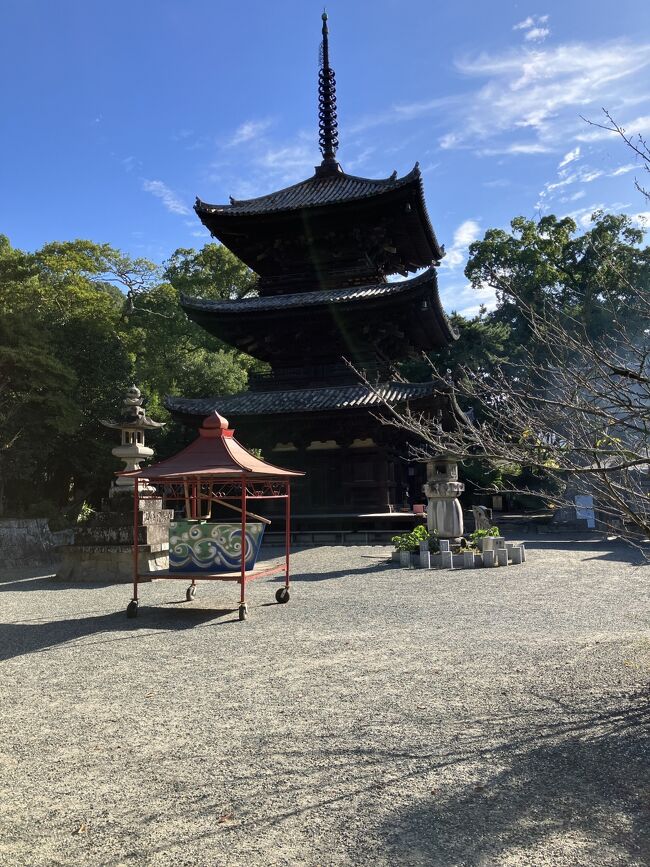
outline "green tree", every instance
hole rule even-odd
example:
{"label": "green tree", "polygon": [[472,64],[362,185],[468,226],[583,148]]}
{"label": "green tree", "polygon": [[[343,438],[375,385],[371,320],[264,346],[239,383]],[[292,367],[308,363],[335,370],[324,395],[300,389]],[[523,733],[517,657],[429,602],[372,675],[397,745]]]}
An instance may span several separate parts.
{"label": "green tree", "polygon": [[424,451],[449,451],[468,461],[478,458],[496,470],[515,465],[523,471],[511,486],[518,494],[529,493],[533,483],[551,500],[561,502],[565,492],[594,495],[603,523],[634,538],[650,535],[650,502],[648,498],[648,457],[650,453],[650,250],[628,216],[596,213],[593,226],[581,234],[572,220],[547,216],[536,223],[519,217],[512,222],[512,233],[494,229],[472,245],[466,273],[476,287],[490,285],[497,291],[498,308],[486,318],[509,327],[508,349],[512,360],[489,369],[464,366],[450,383],[446,369],[433,365],[430,374],[464,406],[474,406],[476,422],[449,432],[406,411],[396,423],[422,440]]}
{"label": "green tree", "polygon": [[209,243],[199,250],[180,248],[175,251],[165,265],[164,278],[169,281],[179,293],[209,299],[228,299],[241,298],[256,293],[254,273],[229,250],[221,244]]}
{"label": "green tree", "polygon": [[[637,326],[641,323],[634,301],[639,287],[647,287],[650,276],[650,252],[642,247],[643,235],[628,216],[597,212],[593,227],[578,235],[576,223],[570,218],[559,219],[553,215],[545,216],[537,222],[520,217],[513,219],[510,233],[500,229],[489,229],[483,240],[472,243],[465,274],[476,289],[488,286],[495,290],[498,304],[495,312],[489,317],[491,322],[509,326],[511,355],[516,358],[529,349],[532,333],[529,312],[542,316],[547,308],[563,319],[563,325],[575,320],[583,325],[592,340],[608,333],[611,323],[611,307],[617,305],[626,313],[626,326]],[[537,356],[543,356],[545,349],[541,345],[537,347]]]}
{"label": "green tree", "polygon": [[[170,420],[163,403],[166,393],[199,396],[239,391],[246,386],[248,371],[259,363],[221,343],[189,320],[180,307],[180,292],[218,298],[241,297],[254,291],[254,274],[225,248],[212,243],[200,250],[177,250],[164,271],[148,260],[128,257],[111,246],[84,240],[48,243],[33,254],[14,249],[4,236],[0,236],[0,422],[0,470],[5,485],[0,497],[11,511],[25,510],[38,501],[50,500],[53,508],[64,508],[68,502],[87,498],[97,502],[105,493],[115,467],[111,440],[98,420],[115,414],[127,385],[136,380],[147,397],[149,412],[162,420]],[[170,425],[159,438],[159,455],[178,445],[176,429]]]}
{"label": "green tree", "polygon": [[458,339],[443,349],[424,358],[412,360],[404,363],[400,366],[400,371],[409,381],[419,381],[429,379],[431,375],[431,362],[440,370],[448,370],[452,376],[458,376],[464,366],[476,371],[490,371],[497,365],[508,360],[510,352],[510,326],[506,323],[498,320],[482,306],[476,315],[468,318],[456,312],[452,313],[449,318],[453,327],[458,334]]}

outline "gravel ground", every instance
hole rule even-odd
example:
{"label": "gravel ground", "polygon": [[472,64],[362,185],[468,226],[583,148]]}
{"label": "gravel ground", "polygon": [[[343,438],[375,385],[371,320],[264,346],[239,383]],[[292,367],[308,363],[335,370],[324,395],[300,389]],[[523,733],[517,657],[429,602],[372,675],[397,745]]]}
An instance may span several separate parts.
{"label": "gravel ground", "polygon": [[637,564],[628,550],[606,544],[536,542],[523,566],[506,569],[420,572],[389,565],[387,547],[321,548],[298,552],[294,558],[295,583],[289,605],[274,604],[275,579],[252,584],[249,621],[237,621],[235,584],[200,585],[195,602],[183,603],[185,583],[162,581],[143,586],[139,618],[127,621],[128,586],[70,586],[43,576],[43,570],[3,575],[0,638],[0,863],[13,867],[51,865],[396,865],[647,865],[650,861],[650,782],[648,741],[650,648],[647,585],[650,567]]}

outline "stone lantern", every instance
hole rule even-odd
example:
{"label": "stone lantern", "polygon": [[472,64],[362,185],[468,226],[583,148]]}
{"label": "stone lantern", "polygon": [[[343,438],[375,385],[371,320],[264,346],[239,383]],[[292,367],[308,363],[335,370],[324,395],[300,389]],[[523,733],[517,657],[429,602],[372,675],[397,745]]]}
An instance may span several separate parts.
{"label": "stone lantern", "polygon": [[[154,455],[154,450],[145,445],[145,431],[163,428],[164,424],[157,422],[148,417],[142,405],[143,401],[140,390],[133,384],[127,391],[123,403],[120,418],[112,420],[100,420],[104,426],[121,431],[121,444],[112,449],[112,454],[123,461],[125,465],[122,471],[136,471],[140,469],[140,465],[143,460]],[[110,497],[123,493],[132,492],[135,479],[119,476],[111,485]]]}
{"label": "stone lantern", "polygon": [[424,493],[427,498],[427,524],[430,533],[436,532],[440,539],[447,539],[453,542],[459,542],[464,530],[462,510],[458,497],[464,490],[464,484],[458,481],[458,465],[456,456],[445,453],[428,459],[426,463],[427,481],[423,488]]}
{"label": "stone lantern", "polygon": [[[79,524],[74,533],[74,543],[62,548],[62,563],[57,575],[64,580],[129,582],[133,581],[134,518],[131,498],[120,499],[119,494],[132,494],[135,480],[119,476],[111,486],[109,500],[102,502],[102,508],[94,513],[90,519]],[[126,392],[119,418],[100,421],[104,426],[121,432],[121,443],[112,450],[112,454],[124,462],[126,470],[139,470],[141,461],[152,456],[153,450],[145,445],[145,431],[159,429],[165,425],[149,418],[144,408],[140,390],[133,384]],[[140,501],[140,509],[137,517],[139,541],[138,567],[143,573],[168,569],[169,525],[173,518],[173,510],[163,509],[162,497],[149,497]],[[141,483],[140,489],[154,493],[155,488],[144,488]]]}

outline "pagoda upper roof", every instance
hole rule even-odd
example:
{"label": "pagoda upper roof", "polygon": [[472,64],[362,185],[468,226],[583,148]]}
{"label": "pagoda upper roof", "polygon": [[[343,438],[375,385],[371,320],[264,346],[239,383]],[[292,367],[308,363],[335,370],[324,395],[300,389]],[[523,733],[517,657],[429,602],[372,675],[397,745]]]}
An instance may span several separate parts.
{"label": "pagoda upper roof", "polygon": [[260,359],[282,366],[294,366],[297,353],[305,364],[311,361],[338,360],[343,356],[356,361],[376,357],[378,352],[386,358],[398,360],[419,352],[442,348],[458,337],[443,309],[438,295],[436,270],[432,267],[417,277],[402,281],[296,293],[228,300],[212,300],[181,296],[181,305],[190,318],[224,342]]}
{"label": "pagoda upper roof", "polygon": [[395,173],[386,179],[371,179],[348,175],[337,167],[325,170],[320,166],[312,177],[286,188],[254,199],[232,200],[230,204],[209,204],[197,199],[195,209],[202,222],[211,233],[263,278],[262,290],[269,294],[286,291],[281,283],[298,275],[311,280],[314,288],[326,281],[341,283],[340,274],[346,274],[357,282],[371,282],[393,273],[407,274],[440,262],[445,249],[438,243],[427,212],[420,170],[417,163],[410,172],[399,179]]}
{"label": "pagoda upper roof", "polygon": [[198,214],[204,213],[211,214],[216,213],[233,216],[252,215],[331,205],[346,201],[351,201],[384,194],[419,181],[421,176],[417,162],[413,169],[403,177],[398,178],[396,172],[386,179],[371,179],[351,175],[339,170],[324,175],[317,172],[310,178],[272,193],[255,198],[238,200],[231,197],[229,205],[215,205],[204,203],[197,197],[195,208]]}

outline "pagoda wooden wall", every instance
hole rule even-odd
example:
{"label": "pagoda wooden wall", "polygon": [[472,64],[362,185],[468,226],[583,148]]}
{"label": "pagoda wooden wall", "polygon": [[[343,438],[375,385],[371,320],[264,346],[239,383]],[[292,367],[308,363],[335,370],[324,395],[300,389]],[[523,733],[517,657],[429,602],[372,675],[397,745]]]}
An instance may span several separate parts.
{"label": "pagoda wooden wall", "polygon": [[[337,425],[337,431],[325,420],[309,419],[307,424],[295,419],[271,425],[254,425],[242,418],[236,423],[236,436],[249,447],[260,448],[264,459],[275,465],[304,472],[306,477],[292,484],[292,508],[295,514],[335,514],[386,513],[397,510],[412,502],[422,502],[423,468],[406,462],[406,445],[390,438],[384,425],[365,414],[358,424]],[[314,437],[315,431],[321,431],[322,440]]]}

